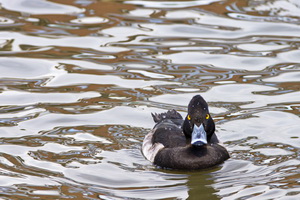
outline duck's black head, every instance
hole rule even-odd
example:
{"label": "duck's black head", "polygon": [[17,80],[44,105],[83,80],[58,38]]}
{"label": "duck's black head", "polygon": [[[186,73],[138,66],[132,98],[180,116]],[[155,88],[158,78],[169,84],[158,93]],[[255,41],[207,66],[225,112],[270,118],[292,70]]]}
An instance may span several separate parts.
{"label": "duck's black head", "polygon": [[188,106],[188,113],[183,124],[183,131],[185,135],[187,138],[191,138],[191,144],[195,146],[201,146],[210,143],[211,138],[214,133],[215,129],[215,125],[213,120],[209,112],[208,105],[206,101],[199,95],[195,95],[191,100]]}

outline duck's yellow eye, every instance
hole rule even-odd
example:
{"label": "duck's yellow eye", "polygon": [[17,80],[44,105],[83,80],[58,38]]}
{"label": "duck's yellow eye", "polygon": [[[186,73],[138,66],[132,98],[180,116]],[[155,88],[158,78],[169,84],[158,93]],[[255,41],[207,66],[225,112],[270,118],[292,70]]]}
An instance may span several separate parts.
{"label": "duck's yellow eye", "polygon": [[208,119],[210,118],[210,115],[208,114],[207,113],[205,118]]}
{"label": "duck's yellow eye", "polygon": [[189,114],[187,117],[188,120],[191,120],[191,118]]}

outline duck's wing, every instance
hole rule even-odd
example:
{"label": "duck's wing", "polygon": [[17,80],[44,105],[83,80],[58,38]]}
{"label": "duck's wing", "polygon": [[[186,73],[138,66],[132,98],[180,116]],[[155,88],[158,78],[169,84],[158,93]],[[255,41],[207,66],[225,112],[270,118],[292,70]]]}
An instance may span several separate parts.
{"label": "duck's wing", "polygon": [[160,143],[153,144],[153,136],[155,129],[152,129],[145,137],[143,141],[142,148],[142,152],[143,154],[149,161],[154,162],[155,157],[160,150],[164,148],[164,145]]}
{"label": "duck's wing", "polygon": [[143,141],[142,150],[143,153],[146,158],[152,162],[154,162],[154,159],[159,151],[166,148],[173,148],[182,147],[186,145],[186,139],[181,129],[169,119],[166,119],[157,124],[156,125],[145,137]]}
{"label": "duck's wing", "polygon": [[180,126],[179,126],[172,121],[168,119],[169,120],[165,120],[156,125],[154,129],[154,133],[152,138],[152,142],[153,144],[158,143],[160,143],[164,145],[164,147],[168,148],[172,148],[186,145],[186,139],[184,134]]}
{"label": "duck's wing", "polygon": [[152,130],[145,136],[142,147],[142,151],[147,159],[153,162],[156,155],[161,149],[165,148],[169,148],[181,146],[186,146],[186,139],[183,133],[181,128],[183,121],[182,116],[175,110],[170,110],[166,112],[158,114],[157,113],[151,114],[156,124]]}

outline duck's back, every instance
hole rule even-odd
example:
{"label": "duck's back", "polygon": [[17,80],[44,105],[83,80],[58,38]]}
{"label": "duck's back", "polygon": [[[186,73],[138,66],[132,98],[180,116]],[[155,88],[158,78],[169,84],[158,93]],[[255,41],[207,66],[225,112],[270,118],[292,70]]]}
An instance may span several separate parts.
{"label": "duck's back", "polygon": [[167,148],[182,147],[186,145],[186,139],[182,131],[181,127],[183,123],[182,116],[178,112],[174,110],[167,111],[169,112],[158,114],[151,114],[156,124],[152,130],[147,134],[143,142],[142,151],[145,157],[153,163],[156,155],[161,149]]}
{"label": "duck's back", "polygon": [[153,133],[152,142],[153,144],[158,143],[162,144],[165,148],[172,148],[176,147],[185,146],[186,144],[186,139],[182,130],[182,127],[183,121],[182,117],[177,111],[173,110],[167,111],[169,112],[158,114],[152,114],[153,118],[156,123],[155,128],[154,126]]}

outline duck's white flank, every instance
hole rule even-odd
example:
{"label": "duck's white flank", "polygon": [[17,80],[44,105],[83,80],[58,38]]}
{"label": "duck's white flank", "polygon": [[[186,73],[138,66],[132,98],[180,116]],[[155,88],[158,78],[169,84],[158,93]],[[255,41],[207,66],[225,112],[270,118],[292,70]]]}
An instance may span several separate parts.
{"label": "duck's white flank", "polygon": [[160,150],[165,147],[164,146],[163,144],[159,143],[152,144],[152,138],[155,131],[155,130],[156,129],[152,130],[145,136],[142,146],[142,152],[147,159],[152,162],[154,162],[154,159],[159,150]]}

